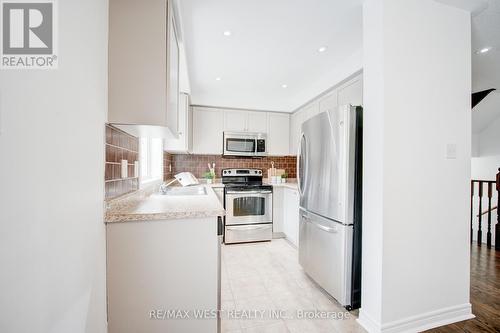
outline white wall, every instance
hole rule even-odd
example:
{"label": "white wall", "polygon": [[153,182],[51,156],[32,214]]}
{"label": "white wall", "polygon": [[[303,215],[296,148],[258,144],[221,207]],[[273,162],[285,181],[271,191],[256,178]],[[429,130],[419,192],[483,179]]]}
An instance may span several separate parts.
{"label": "white wall", "polygon": [[[360,311],[360,322],[371,332],[419,331],[470,317],[469,288],[469,193],[471,142],[470,84],[471,78],[470,13],[429,0],[367,0],[364,5],[364,147],[364,179],[362,307]],[[447,159],[445,155],[447,144],[457,144],[457,159]]]}
{"label": "white wall", "polygon": [[0,255],[1,266],[0,283],[0,332],[106,333],[105,272],[105,230],[103,222],[104,162],[104,123],[106,116],[107,76],[107,1],[93,0],[58,0],[59,36],[59,69],[48,71],[24,70],[2,71],[0,75],[1,108],[0,163]]}

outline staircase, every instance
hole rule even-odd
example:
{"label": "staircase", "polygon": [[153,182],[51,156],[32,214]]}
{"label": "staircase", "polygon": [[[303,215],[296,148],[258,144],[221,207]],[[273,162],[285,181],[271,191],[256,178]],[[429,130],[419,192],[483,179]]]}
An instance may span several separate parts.
{"label": "staircase", "polygon": [[[470,200],[471,208],[470,212],[471,234],[471,244],[473,241],[473,232],[474,222],[477,222],[477,236],[476,241],[480,247],[483,243],[483,227],[487,228],[486,237],[486,246],[491,249],[492,245],[492,230],[494,227],[495,239],[495,249],[500,251],[500,209],[497,207],[500,207],[500,167],[495,180],[471,180],[471,196]],[[477,200],[478,205],[477,212],[475,212],[474,205],[474,200]],[[497,202],[493,203],[494,193],[496,193]],[[487,207],[483,207],[485,200]]]}

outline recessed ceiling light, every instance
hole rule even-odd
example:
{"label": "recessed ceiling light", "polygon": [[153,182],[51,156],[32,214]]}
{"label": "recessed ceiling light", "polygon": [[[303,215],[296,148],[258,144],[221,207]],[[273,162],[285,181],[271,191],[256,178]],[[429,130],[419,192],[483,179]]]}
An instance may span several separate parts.
{"label": "recessed ceiling light", "polygon": [[216,77],[215,80],[217,81],[221,81],[221,78],[220,77]]}
{"label": "recessed ceiling light", "polygon": [[287,88],[288,87],[287,84],[282,84],[282,88]]}
{"label": "recessed ceiling light", "polygon": [[481,54],[483,54],[491,50],[491,47],[487,47],[483,48],[476,52],[476,53]]}
{"label": "recessed ceiling light", "polygon": [[327,47],[325,46],[323,46],[319,48],[318,51],[319,52],[321,53],[326,51],[327,49]]}
{"label": "recessed ceiling light", "polygon": [[230,36],[231,35],[231,31],[225,31],[223,32],[224,36]]}

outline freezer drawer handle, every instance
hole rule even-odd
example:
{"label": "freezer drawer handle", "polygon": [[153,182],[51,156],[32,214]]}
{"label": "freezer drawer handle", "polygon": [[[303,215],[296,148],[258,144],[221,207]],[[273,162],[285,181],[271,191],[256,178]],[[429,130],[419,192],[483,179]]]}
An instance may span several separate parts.
{"label": "freezer drawer handle", "polygon": [[305,222],[307,222],[324,231],[331,233],[335,233],[337,232],[337,228],[333,227],[327,227],[317,223],[311,221],[310,218],[304,215],[302,215],[303,218]]}

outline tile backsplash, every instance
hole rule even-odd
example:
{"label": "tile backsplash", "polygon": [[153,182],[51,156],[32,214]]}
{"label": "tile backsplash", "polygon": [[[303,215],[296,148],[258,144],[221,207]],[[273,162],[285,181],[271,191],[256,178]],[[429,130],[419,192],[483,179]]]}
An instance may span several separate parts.
{"label": "tile backsplash", "polygon": [[[134,162],[139,160],[139,139],[116,128],[110,125],[106,125],[106,142],[105,181],[105,198],[110,199],[139,189],[139,179],[135,176],[135,167]],[[127,178],[122,178],[121,169],[121,160],[127,160]]]}
{"label": "tile backsplash", "polygon": [[[264,173],[264,178],[267,178],[267,169],[271,168],[271,162],[273,162],[276,169],[285,169],[289,178],[296,178],[296,156],[270,156],[262,158],[225,158],[220,155],[197,155],[175,154],[170,154],[164,151],[164,180],[172,179],[173,175],[182,172],[187,171],[193,173],[197,178],[202,178],[204,173],[208,171],[208,164],[216,163],[216,177],[221,178],[221,170],[227,168],[251,168],[262,169]],[[172,169],[170,172],[170,167],[171,164]]]}

